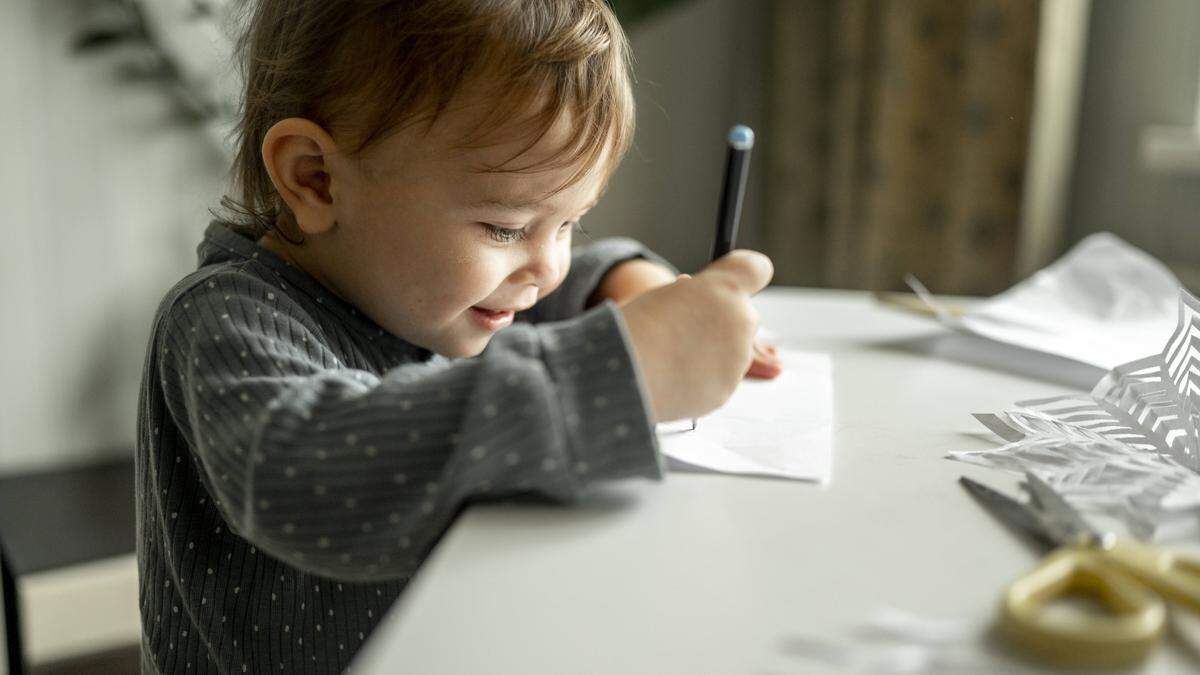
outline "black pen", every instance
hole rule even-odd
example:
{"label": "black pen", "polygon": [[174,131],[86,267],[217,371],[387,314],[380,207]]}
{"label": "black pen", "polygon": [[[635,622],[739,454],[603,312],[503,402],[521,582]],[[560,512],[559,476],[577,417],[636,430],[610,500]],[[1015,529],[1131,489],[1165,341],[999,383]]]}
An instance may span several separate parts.
{"label": "black pen", "polygon": [[717,227],[711,258],[714,261],[730,252],[734,248],[746,186],[750,157],[754,142],[754,131],[745,125],[736,125],[730,130],[727,138],[728,148],[723,188],[718,214]]}
{"label": "black pen", "polygon": [[[727,138],[728,150],[721,198],[718,211],[717,228],[710,260],[714,261],[730,252],[735,244],[747,179],[750,157],[754,142],[754,131],[746,125],[736,125],[730,129]],[[693,417],[691,430],[695,430],[697,422]]]}

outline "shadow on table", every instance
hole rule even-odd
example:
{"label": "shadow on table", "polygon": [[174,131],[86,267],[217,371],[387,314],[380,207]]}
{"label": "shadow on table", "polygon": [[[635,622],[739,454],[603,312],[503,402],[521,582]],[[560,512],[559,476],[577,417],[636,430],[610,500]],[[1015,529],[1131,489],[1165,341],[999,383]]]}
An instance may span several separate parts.
{"label": "shadow on table", "polygon": [[537,493],[517,493],[501,499],[472,501],[468,506],[485,509],[489,518],[504,518],[512,516],[522,520],[531,518],[544,519],[548,524],[561,519],[572,522],[607,519],[615,514],[631,511],[644,497],[635,489],[618,484],[595,486],[577,501],[560,500]]}
{"label": "shadow on table", "polygon": [[1101,368],[1063,357],[1036,351],[1000,342],[979,336],[956,332],[938,332],[927,336],[876,343],[872,347],[938,358],[1088,391],[1107,373]]}

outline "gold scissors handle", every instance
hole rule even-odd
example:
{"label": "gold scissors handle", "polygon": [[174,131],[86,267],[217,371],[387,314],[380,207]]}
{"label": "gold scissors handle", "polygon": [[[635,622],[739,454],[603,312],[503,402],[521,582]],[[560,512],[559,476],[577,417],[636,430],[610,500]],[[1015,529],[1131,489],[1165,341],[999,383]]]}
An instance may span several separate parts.
{"label": "gold scissors handle", "polygon": [[1128,572],[1169,600],[1183,605],[1200,613],[1200,558],[1186,555],[1127,539],[1116,539],[1102,544],[1100,550],[1114,562],[1118,564]]}
{"label": "gold scissors handle", "polygon": [[[1002,602],[1001,627],[1007,637],[1033,653],[1060,665],[1076,667],[1115,667],[1140,661],[1155,645],[1162,635],[1166,618],[1166,608],[1162,599],[1108,558],[1109,553],[1086,547],[1069,547],[1056,550],[1035,570],[1015,582],[1007,589]],[[1047,605],[1056,599],[1075,594],[1091,595],[1107,611],[1081,616],[1065,616],[1047,611]]]}

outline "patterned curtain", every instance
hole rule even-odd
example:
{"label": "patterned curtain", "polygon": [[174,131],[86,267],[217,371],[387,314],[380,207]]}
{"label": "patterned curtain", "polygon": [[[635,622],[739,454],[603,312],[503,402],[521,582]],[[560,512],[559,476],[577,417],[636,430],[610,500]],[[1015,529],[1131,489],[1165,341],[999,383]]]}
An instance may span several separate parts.
{"label": "patterned curtain", "polygon": [[773,0],[769,141],[762,143],[769,192],[765,228],[766,242],[777,267],[776,283],[884,290],[903,288],[902,276],[911,271],[937,293],[991,294],[1012,283],[1031,110],[1039,4],[1037,0]]}

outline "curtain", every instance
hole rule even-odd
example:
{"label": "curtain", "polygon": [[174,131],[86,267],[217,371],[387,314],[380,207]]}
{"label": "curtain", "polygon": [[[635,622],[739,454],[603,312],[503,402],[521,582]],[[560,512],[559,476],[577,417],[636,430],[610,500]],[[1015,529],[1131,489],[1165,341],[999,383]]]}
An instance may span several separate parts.
{"label": "curtain", "polygon": [[936,293],[991,294],[1011,284],[1013,277],[1032,102],[1039,8],[1038,0],[773,0],[772,68],[769,99],[769,135],[763,140],[768,197],[764,231],[766,245],[777,266],[776,283],[881,290],[903,288],[903,275],[912,272]]}

